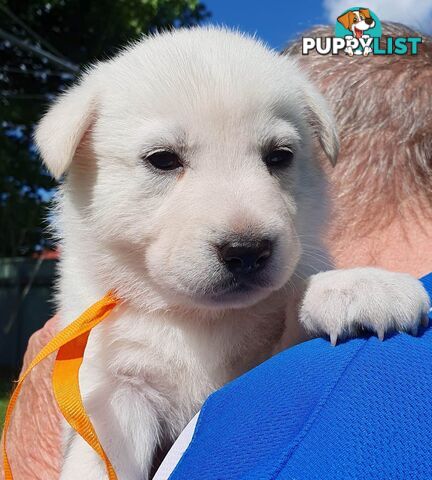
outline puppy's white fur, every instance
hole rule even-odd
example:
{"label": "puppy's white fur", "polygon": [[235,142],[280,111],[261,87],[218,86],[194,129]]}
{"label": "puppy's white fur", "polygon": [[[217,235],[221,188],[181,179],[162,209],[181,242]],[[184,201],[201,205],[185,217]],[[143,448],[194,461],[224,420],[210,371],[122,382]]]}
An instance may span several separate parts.
{"label": "puppy's white fur", "polygon": [[[318,238],[326,217],[325,185],[313,152],[314,136],[334,164],[338,147],[334,123],[325,101],[292,61],[266,48],[262,43],[241,34],[214,27],[163,33],[133,45],[112,60],[95,65],[51,107],[36,131],[36,142],[49,169],[57,177],[69,170],[59,195],[58,227],[63,241],[58,301],[63,325],[70,323],[77,315],[111,288],[125,301],[114,314],[92,332],[80,376],[85,405],[101,441],[121,480],[147,479],[156,449],[170,444],[212,391],[271,355],[278,342],[294,343],[303,337],[297,315],[306,276],[329,267],[328,257]],[[274,239],[273,254],[257,283],[242,291],[223,287],[226,273],[214,246],[225,239],[251,235]],[[311,294],[306,296],[301,316],[309,330],[340,336],[353,331],[352,324],[343,323],[348,305],[338,302],[325,322],[320,322],[320,308],[328,293],[346,289],[355,297],[357,282],[337,282],[338,274],[345,280],[358,278],[358,271],[332,272],[337,278],[314,275]],[[81,438],[69,432],[61,478],[66,480],[107,478],[101,461]],[[381,271],[376,282],[391,278],[394,285],[393,294],[407,287],[413,300],[400,305],[401,329],[413,327],[427,307],[427,298],[416,282]],[[366,309],[367,297],[356,307],[360,317],[351,320],[379,331],[390,326],[382,322],[394,298],[377,289],[373,290],[380,310]],[[159,172],[145,161],[146,154],[161,148],[171,148],[181,155],[184,165],[182,171]],[[295,152],[293,165],[270,173],[261,156],[268,144],[290,146]]]}

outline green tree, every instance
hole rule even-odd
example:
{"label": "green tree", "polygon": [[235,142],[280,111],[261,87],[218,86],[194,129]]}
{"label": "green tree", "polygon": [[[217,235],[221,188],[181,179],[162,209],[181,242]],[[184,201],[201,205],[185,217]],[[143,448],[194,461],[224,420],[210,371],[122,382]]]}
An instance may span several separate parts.
{"label": "green tree", "polygon": [[139,37],[144,33],[171,27],[187,26],[197,24],[210,15],[205,6],[196,0],[0,0],[0,256],[28,255],[47,246],[48,241],[44,233],[44,228],[50,189],[54,188],[54,182],[41,165],[32,145],[32,134],[35,123],[40,117],[52,97],[72,82],[81,68],[94,60],[106,58],[114,54],[126,43]]}

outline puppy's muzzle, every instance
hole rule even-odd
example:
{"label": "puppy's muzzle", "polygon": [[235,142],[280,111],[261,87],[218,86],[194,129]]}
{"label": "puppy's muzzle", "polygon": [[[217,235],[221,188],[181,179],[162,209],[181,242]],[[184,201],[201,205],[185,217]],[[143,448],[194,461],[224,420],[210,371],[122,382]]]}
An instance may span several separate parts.
{"label": "puppy's muzzle", "polygon": [[256,273],[265,267],[272,254],[273,247],[271,241],[267,239],[257,239],[244,237],[222,244],[217,247],[219,259],[224,265],[230,273],[236,277],[244,277]]}

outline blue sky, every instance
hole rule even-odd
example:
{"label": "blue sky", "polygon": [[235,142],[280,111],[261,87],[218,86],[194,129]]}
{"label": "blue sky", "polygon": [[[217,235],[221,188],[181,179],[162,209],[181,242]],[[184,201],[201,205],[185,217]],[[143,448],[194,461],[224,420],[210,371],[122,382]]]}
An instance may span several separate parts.
{"label": "blue sky", "polygon": [[289,41],[311,26],[319,24],[335,24],[336,17],[349,8],[361,6],[372,9],[379,19],[400,22],[419,30],[431,34],[432,32],[432,0],[368,0],[358,3],[354,0],[213,0],[202,0],[213,14],[211,22],[239,28],[244,31],[251,33],[255,33],[274,48],[280,49]]}
{"label": "blue sky", "polygon": [[234,27],[239,27],[243,32],[256,33],[271,46],[278,49],[282,48],[288,41],[309,27],[318,24],[327,23],[322,0],[301,0],[297,1],[279,0],[270,0],[266,1],[260,0],[202,0],[212,13],[211,23],[219,23]]}

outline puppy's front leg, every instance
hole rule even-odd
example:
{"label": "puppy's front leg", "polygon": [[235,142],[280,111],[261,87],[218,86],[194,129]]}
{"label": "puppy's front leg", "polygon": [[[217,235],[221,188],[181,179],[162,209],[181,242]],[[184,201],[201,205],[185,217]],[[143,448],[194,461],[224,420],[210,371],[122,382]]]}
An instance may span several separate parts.
{"label": "puppy's front leg", "polygon": [[[154,453],[157,445],[159,430],[159,424],[154,405],[151,400],[153,393],[148,391],[143,386],[136,384],[129,379],[119,383],[118,379],[114,379],[91,393],[86,400],[85,404],[100,441],[117,474],[119,480],[148,480]],[[100,458],[80,436],[67,427],[65,434],[70,437],[66,445],[65,457],[60,480],[107,480],[106,468]]]}
{"label": "puppy's front leg", "polygon": [[338,338],[354,335],[358,330],[366,329],[375,332],[381,340],[386,332],[399,331],[406,331],[416,335],[420,322],[426,323],[430,302],[427,293],[420,282],[409,274],[396,273],[376,268],[356,268],[344,270],[336,270],[319,273],[309,278],[308,285],[300,310],[299,318],[306,330],[314,334],[329,336],[334,345]]}

